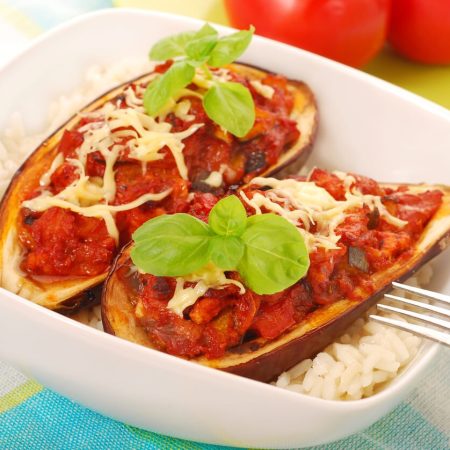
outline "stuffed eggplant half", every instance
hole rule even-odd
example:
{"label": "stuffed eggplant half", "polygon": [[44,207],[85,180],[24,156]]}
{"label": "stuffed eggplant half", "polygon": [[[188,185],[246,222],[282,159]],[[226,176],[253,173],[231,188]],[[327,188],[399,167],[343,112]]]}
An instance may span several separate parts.
{"label": "stuffed eggplant half", "polygon": [[237,187],[257,175],[273,174],[294,161],[303,161],[309,153],[316,129],[317,112],[312,93],[305,84],[243,65],[231,64],[223,68],[210,68],[208,76],[213,79],[225,79],[244,86],[250,91],[255,108],[255,124],[245,136],[236,137],[208,117],[202,103],[210,79],[206,80],[199,69],[192,82],[175,94],[158,114],[153,117],[145,112],[144,101],[147,85],[168,71],[173,63],[169,61],[156,67],[154,72],[127,83],[109,92],[86,107],[46,140],[25,162],[13,179],[1,205],[0,216],[0,282],[2,286],[38,304],[57,310],[72,309],[93,297],[92,289],[104,280],[116,253],[142,223],[155,216],[190,210],[194,192],[210,192],[220,197],[232,186]]}
{"label": "stuffed eggplant half", "polygon": [[[201,269],[184,276],[160,276],[171,273],[169,268],[164,272],[156,263],[147,270],[137,249],[146,230],[135,234],[135,242],[130,243],[119,255],[105,284],[102,299],[102,314],[105,331],[125,339],[215,368],[263,381],[269,381],[298,362],[315,354],[336,338],[389,288],[392,281],[405,279],[448,245],[450,233],[450,189],[440,186],[416,185],[382,185],[369,178],[351,174],[314,169],[307,178],[280,179],[257,177],[239,191],[238,196],[245,209],[250,228],[262,222],[263,217],[279,216],[289,223],[302,238],[309,258],[309,269],[297,274],[300,278],[276,293],[266,281],[269,276],[275,284],[296,268],[292,265],[281,271],[282,261],[269,268],[267,261],[275,253],[283,253],[293,261],[299,260],[284,250],[289,245],[268,222],[267,231],[262,227],[248,239],[244,231],[243,238],[248,244],[235,270],[223,270],[210,261]],[[218,199],[209,193],[196,195],[189,212],[214,228],[217,217],[211,218]],[[244,266],[257,248],[265,245],[267,252],[252,260],[251,268]],[[150,254],[159,261],[164,249],[158,255],[151,246],[144,247],[142,255]],[[221,256],[226,259],[232,252],[224,246]],[[270,288],[260,289],[258,279]]]}

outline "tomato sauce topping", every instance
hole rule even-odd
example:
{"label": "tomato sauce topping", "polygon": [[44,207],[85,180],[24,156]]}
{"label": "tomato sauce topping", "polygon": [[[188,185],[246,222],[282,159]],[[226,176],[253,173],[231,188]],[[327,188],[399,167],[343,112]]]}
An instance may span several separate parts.
{"label": "tomato sauce topping", "polygon": [[167,308],[167,303],[173,295],[175,288],[175,280],[171,278],[148,275],[133,274],[130,281],[128,266],[119,269],[120,275],[138,287],[139,295],[138,319],[143,327],[147,328],[155,346],[170,353],[186,357],[193,357],[200,354],[204,354],[211,358],[219,357],[231,346],[237,345],[248,328],[256,312],[258,305],[258,299],[250,290],[243,295],[237,295],[240,289],[232,285],[220,290],[210,290],[193,306],[185,310],[184,317],[179,317]]}
{"label": "tomato sauce topping", "polygon": [[[235,285],[229,285],[222,289],[210,289],[192,306],[185,309],[182,318],[167,308],[168,301],[173,297],[175,289],[175,279],[135,273],[130,281],[128,266],[119,270],[119,275],[135,294],[133,301],[139,305],[137,318],[156,347],[169,353],[188,358],[203,355],[209,358],[221,357],[226,351],[238,351],[239,345],[247,342],[251,345],[257,345],[258,339],[267,340],[275,339],[322,305],[332,303],[344,298],[359,302],[374,292],[371,275],[409,257],[413,246],[442,202],[442,192],[436,190],[413,194],[400,187],[395,190],[382,187],[372,179],[352,174],[355,186],[364,194],[380,196],[383,204],[393,215],[407,222],[403,227],[396,227],[388,223],[381,215],[367,206],[351,209],[335,231],[341,237],[335,249],[317,248],[310,253],[310,267],[306,277],[284,291],[273,295],[258,295],[248,289],[243,296]],[[344,200],[346,190],[343,180],[334,174],[315,168],[309,179],[325,189],[337,200]],[[188,212],[206,222],[210,210],[218,199],[211,194],[196,193]],[[256,191],[264,194],[264,189],[246,188],[247,196]],[[239,279],[238,273],[227,272],[227,276]],[[248,208],[249,215],[255,213]],[[189,287],[193,283],[184,283]]]}
{"label": "tomato sauce topping", "polygon": [[[272,99],[267,99],[256,92],[247,78],[231,71],[230,78],[247,86],[253,95],[256,107],[256,123],[248,135],[239,139],[224,131],[207,117],[200,99],[194,96],[185,97],[190,103],[189,114],[192,120],[183,120],[172,111],[163,120],[171,124],[173,133],[184,131],[197,122],[205,125],[183,140],[183,155],[188,171],[188,181],[181,176],[172,153],[167,146],[160,149],[161,159],[144,163],[131,157],[127,136],[115,143],[124,146],[113,168],[117,191],[111,205],[124,205],[147,193],[158,193],[170,188],[171,194],[159,201],[149,201],[138,207],[113,214],[120,235],[119,246],[128,242],[132,234],[141,224],[155,216],[198,209],[201,202],[208,202],[208,194],[200,201],[190,204],[189,192],[212,192],[214,198],[226,193],[228,186],[241,184],[275,163],[281,154],[297,140],[300,135],[295,122],[289,118],[293,107],[293,97],[287,86],[287,80],[281,76],[269,75],[261,81],[273,89]],[[102,219],[84,216],[66,209],[54,207],[39,213],[22,207],[19,229],[19,239],[24,251],[21,269],[29,275],[76,276],[91,276],[103,273],[107,270],[118,247],[109,234]],[[44,189],[53,195],[57,195],[80,178],[79,169],[73,162],[85,139],[86,125],[101,121],[98,117],[86,115],[72,130],[64,131],[58,150],[64,157],[64,161],[50,176],[49,184],[42,189],[37,182],[26,199],[38,197]],[[101,183],[107,163],[99,150],[87,154],[84,170],[89,179]],[[204,182],[212,172],[218,172],[224,181],[220,186],[212,186]],[[120,109],[129,107],[124,93],[110,101]],[[130,86],[136,96],[142,95],[145,86],[133,82]],[[171,66],[170,62],[157,66],[156,71],[162,73]],[[198,90],[196,86],[190,84],[189,89]],[[114,131],[127,129],[119,128]]]}
{"label": "tomato sauce topping", "polygon": [[19,236],[22,244],[28,250],[22,261],[21,268],[34,275],[55,276],[65,276],[69,274],[74,277],[85,276],[94,276],[107,270],[116,248],[114,239],[110,237],[102,220],[94,218],[88,218],[64,209],[53,207],[38,215],[33,213],[28,210],[22,209],[22,217],[24,225]]}

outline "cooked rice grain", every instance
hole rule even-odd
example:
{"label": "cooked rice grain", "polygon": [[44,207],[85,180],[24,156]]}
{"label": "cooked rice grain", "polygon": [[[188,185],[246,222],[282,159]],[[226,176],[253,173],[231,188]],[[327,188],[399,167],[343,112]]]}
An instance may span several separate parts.
{"label": "cooked rice grain", "polygon": [[[404,367],[408,365],[416,355],[421,344],[421,339],[407,332],[395,329],[369,320],[368,316],[377,310],[373,307],[364,318],[359,318],[337,341],[326,348],[313,359],[304,360],[289,370],[281,374],[274,384],[279,387],[317,397],[330,400],[355,400],[370,396],[381,389],[385,384],[399,374]],[[410,285],[421,286],[428,284],[432,276],[431,266],[427,265],[406,282]],[[400,316],[392,314],[382,314],[388,316],[403,320]],[[403,292],[395,291],[395,295],[406,296]]]}

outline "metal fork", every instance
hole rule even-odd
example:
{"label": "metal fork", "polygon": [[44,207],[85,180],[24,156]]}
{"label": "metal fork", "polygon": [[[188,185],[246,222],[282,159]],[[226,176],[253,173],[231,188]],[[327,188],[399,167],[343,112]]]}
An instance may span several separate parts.
{"label": "metal fork", "polygon": [[[444,344],[450,347],[450,332],[445,330],[450,330],[450,309],[444,308],[430,304],[420,302],[389,294],[385,294],[385,298],[407,305],[415,307],[446,317],[446,320],[440,318],[388,305],[382,304],[377,305],[378,309],[384,311],[393,312],[405,316],[410,317],[424,323],[424,325],[408,322],[404,322],[397,319],[375,315],[370,315],[371,319],[384,324],[389,325]],[[420,296],[424,298],[437,301],[446,304],[450,307],[450,296],[419,288],[393,282],[392,286],[397,289]]]}

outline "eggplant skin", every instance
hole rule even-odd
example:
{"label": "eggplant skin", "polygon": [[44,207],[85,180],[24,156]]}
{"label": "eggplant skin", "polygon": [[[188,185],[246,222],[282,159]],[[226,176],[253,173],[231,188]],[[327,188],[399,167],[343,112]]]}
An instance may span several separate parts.
{"label": "eggplant skin", "polygon": [[[20,206],[32,188],[38,185],[38,180],[49,168],[58,151],[58,145],[65,130],[73,129],[79,121],[79,114],[72,117],[39,146],[16,172],[0,204],[0,286],[49,309],[65,311],[78,309],[84,305],[91,289],[102,283],[107,278],[107,271],[94,277],[67,278],[50,282],[34,280],[22,273],[19,267],[22,254],[22,250],[17,238],[17,225],[20,215]],[[306,84],[298,81],[289,81],[289,88],[293,94],[295,102],[293,115],[301,134],[297,142],[283,153],[278,162],[265,171],[261,176],[268,176],[276,173],[295,162],[295,167],[304,163],[311,150],[316,133],[318,121],[317,107],[313,94]],[[86,113],[94,111],[107,102],[116,98],[133,82],[142,83],[148,82],[153,73],[149,73],[131,80],[111,90],[87,105],[81,112]],[[241,64],[232,64],[233,70],[256,79],[261,79],[269,72]]]}
{"label": "eggplant skin", "polygon": [[[9,290],[35,303],[51,309],[64,312],[78,309],[89,302],[89,291],[100,284],[106,279],[107,271],[97,276],[55,279],[50,282],[34,280],[22,272],[19,267],[22,255],[22,250],[17,237],[17,224],[20,219],[20,208],[28,193],[38,185],[40,177],[49,169],[58,152],[58,146],[64,131],[73,129],[79,123],[79,115],[76,114],[39,145],[18,170],[12,179],[0,204],[0,286]],[[86,113],[94,111],[110,100],[120,95],[130,82],[127,82],[103,95],[87,105],[81,112]],[[150,76],[146,75],[143,79]]]}
{"label": "eggplant skin", "polygon": [[[430,189],[438,189],[444,192],[442,205],[435,214],[414,246],[412,255],[406,262],[402,259],[387,269],[373,274],[375,292],[363,301],[354,301],[343,299],[315,310],[306,319],[289,330],[275,340],[267,341],[259,338],[228,350],[223,357],[211,360],[201,356],[190,360],[214,368],[264,382],[269,382],[305,358],[309,358],[316,354],[345,332],[348,326],[378,301],[390,289],[393,281],[405,281],[421,267],[444,250],[450,243],[450,188],[440,186],[418,185],[410,188],[418,193]],[[118,268],[129,262],[130,244],[117,257],[104,287],[102,297],[102,318],[105,331],[116,336],[150,347],[153,345],[144,331],[138,325],[134,316],[134,309],[130,300],[129,293],[116,274]]]}

